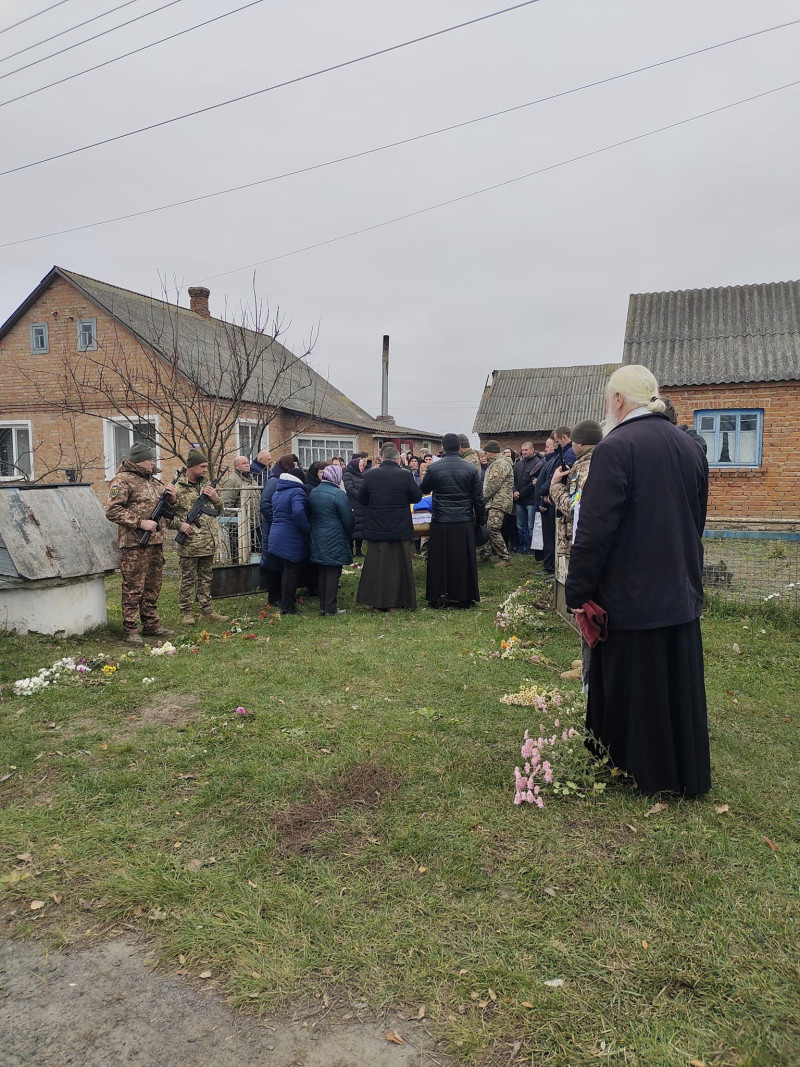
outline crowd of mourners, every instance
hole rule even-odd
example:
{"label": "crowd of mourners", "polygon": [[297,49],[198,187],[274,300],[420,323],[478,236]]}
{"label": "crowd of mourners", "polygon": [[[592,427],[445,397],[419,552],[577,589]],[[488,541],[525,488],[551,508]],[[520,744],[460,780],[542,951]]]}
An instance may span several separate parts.
{"label": "crowd of mourners", "polygon": [[[709,483],[704,441],[686,426],[678,426],[674,408],[659,396],[655,377],[643,366],[624,366],[612,374],[605,393],[605,425],[589,420],[554,428],[540,453],[527,441],[518,454],[490,439],[477,451],[465,435],[445,434],[439,455],[402,453],[387,443],[373,462],[366,454],[318,460],[303,471],[296,455],[239,457],[218,489],[209,481],[207,456],[192,448],[176,485],[155,488],[155,452],[136,444],[111,485],[107,517],[119,525],[123,581],[123,618],[127,640],[140,644],[143,635],[171,633],[159,623],[156,602],[161,585],[164,526],[178,531],[181,622],[192,625],[196,602],[203,617],[217,619],[209,591],[220,520],[226,507],[237,507],[242,489],[260,485],[262,589],[283,615],[299,614],[298,589],[317,597],[321,616],[343,616],[337,600],[342,570],[362,558],[356,602],[379,612],[416,608],[413,552],[426,561],[425,598],[430,608],[469,608],[479,602],[478,562],[508,566],[511,551],[537,558],[545,575],[557,582],[583,639],[580,675],[587,697],[587,726],[592,745],[647,792],[704,793],[711,787],[701,633],[703,532]],[[169,500],[167,520],[147,518],[162,489]]]}

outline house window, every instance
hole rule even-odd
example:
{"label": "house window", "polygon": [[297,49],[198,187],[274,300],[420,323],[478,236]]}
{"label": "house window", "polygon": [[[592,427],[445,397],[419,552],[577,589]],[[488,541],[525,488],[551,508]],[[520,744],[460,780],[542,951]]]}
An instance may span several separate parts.
{"label": "house window", "polygon": [[131,448],[135,443],[142,442],[157,450],[157,427],[154,419],[130,419],[122,418],[104,421],[106,478],[111,479],[129,453]]}
{"label": "house window", "polygon": [[33,457],[31,449],[31,430],[30,423],[7,423],[0,425],[0,479],[7,480],[33,479]]}
{"label": "house window", "polygon": [[32,354],[45,354],[49,352],[49,340],[48,325],[44,323],[31,324],[30,333],[31,350]]}
{"label": "house window", "polygon": [[97,340],[96,319],[86,319],[78,320],[77,325],[77,339],[79,351],[92,351],[97,350]]}
{"label": "house window", "polygon": [[237,424],[238,434],[238,453],[253,459],[261,449],[267,447],[268,433],[268,427],[264,428],[259,438],[257,433],[258,423],[253,421],[241,420]]}
{"label": "house window", "polygon": [[421,444],[420,448],[421,452],[431,452],[431,445],[430,441],[424,440]]}
{"label": "house window", "polygon": [[758,467],[761,463],[763,420],[763,410],[740,410],[695,411],[694,416],[695,430],[706,440],[709,466],[715,468],[738,467]]}
{"label": "house window", "polygon": [[356,439],[324,436],[311,436],[307,437],[297,437],[295,444],[295,452],[299,458],[301,467],[307,469],[314,461],[328,459],[335,455],[341,455],[348,463],[356,450]]}

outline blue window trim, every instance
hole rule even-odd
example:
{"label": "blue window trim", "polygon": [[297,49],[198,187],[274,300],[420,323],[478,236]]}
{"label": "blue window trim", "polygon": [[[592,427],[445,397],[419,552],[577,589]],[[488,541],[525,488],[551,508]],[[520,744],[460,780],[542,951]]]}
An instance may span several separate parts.
{"label": "blue window trim", "polygon": [[[31,353],[36,355],[49,353],[49,329],[47,323],[31,323],[30,328],[30,339]],[[34,329],[44,329],[45,348],[36,348],[34,345]]]}
{"label": "blue window trim", "polygon": [[763,409],[703,409],[694,411],[694,430],[700,434],[700,420],[704,417],[715,417],[715,433],[714,456],[719,455],[720,445],[720,433],[719,424],[720,416],[731,415],[737,416],[737,425],[734,436],[734,454],[739,455],[740,416],[756,416],[757,424],[756,459],[753,463],[738,462],[731,462],[725,463],[709,460],[709,467],[713,469],[753,469],[761,466],[762,458],[763,423],[764,413]]}

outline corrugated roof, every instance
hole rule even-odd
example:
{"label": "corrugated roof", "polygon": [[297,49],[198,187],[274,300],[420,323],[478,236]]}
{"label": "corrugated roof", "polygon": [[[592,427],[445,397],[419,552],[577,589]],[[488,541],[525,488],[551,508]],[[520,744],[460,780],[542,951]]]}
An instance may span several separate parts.
{"label": "corrugated roof", "polygon": [[[61,276],[132,332],[149,347],[169,358],[177,346],[179,366],[194,379],[206,384],[209,393],[230,396],[231,345],[237,345],[237,335],[242,334],[241,345],[259,346],[262,350],[263,371],[252,376],[245,390],[244,400],[255,403],[263,403],[338,424],[388,436],[402,434],[437,439],[442,435],[403,427],[390,427],[377,420],[276,340],[215,318],[206,318],[188,309],[55,266],[0,330],[0,338],[52,282],[54,277]],[[277,380],[277,387],[271,389],[264,384]]]}
{"label": "corrugated roof", "polygon": [[731,287],[631,295],[630,299],[623,358],[624,364],[641,363],[649,367],[660,384],[668,386],[791,380],[800,380],[800,280]]}
{"label": "corrugated roof", "polygon": [[601,420],[604,416],[604,393],[608,377],[620,364],[599,364],[595,365],[500,370],[492,371],[492,381],[483,394],[473,427],[474,433],[498,435],[514,433],[548,433],[560,425],[572,425],[584,419]]}

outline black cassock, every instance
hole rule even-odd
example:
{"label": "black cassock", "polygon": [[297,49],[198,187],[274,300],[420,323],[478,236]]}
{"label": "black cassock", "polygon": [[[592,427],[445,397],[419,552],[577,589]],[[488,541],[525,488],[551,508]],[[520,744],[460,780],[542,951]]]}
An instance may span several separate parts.
{"label": "black cassock", "polygon": [[592,650],[586,725],[598,742],[588,747],[607,752],[613,764],[634,778],[642,792],[706,793],[711,787],[710,763],[700,618],[702,607],[702,538],[707,500],[708,466],[700,447],[661,415],[641,414],[617,426],[594,449],[590,471],[580,504],[578,527],[570,557],[566,588],[567,605],[574,609],[592,599],[609,614],[609,637]]}

